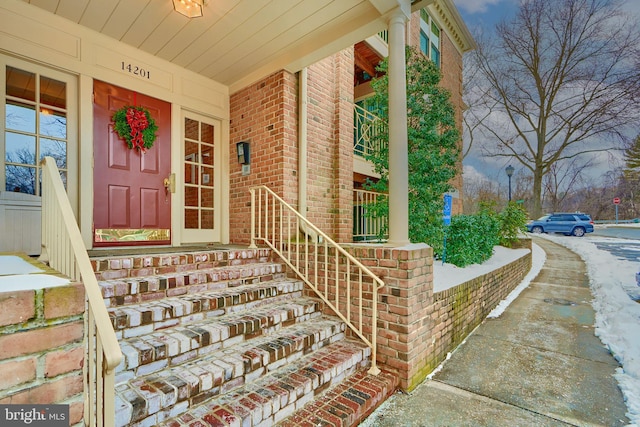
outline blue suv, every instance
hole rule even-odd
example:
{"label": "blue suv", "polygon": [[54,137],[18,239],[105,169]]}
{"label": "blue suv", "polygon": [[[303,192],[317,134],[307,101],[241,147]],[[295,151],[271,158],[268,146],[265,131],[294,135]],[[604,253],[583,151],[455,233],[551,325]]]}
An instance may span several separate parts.
{"label": "blue suv", "polygon": [[544,216],[527,224],[528,231],[532,233],[562,233],[565,235],[572,235],[578,237],[582,237],[586,233],[590,233],[594,231],[594,224],[590,216],[582,213],[552,213]]}

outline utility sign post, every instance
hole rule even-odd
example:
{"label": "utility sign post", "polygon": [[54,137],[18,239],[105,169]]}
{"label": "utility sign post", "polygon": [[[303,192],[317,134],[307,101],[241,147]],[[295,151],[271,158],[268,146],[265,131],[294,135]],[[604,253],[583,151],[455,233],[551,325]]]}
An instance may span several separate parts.
{"label": "utility sign post", "polygon": [[445,226],[443,250],[443,259],[442,263],[444,265],[446,257],[446,246],[448,226],[450,225],[451,221],[452,199],[452,194],[445,194],[444,197],[443,220]]}
{"label": "utility sign post", "polygon": [[444,225],[450,225],[451,221],[452,200],[452,196],[450,194],[446,194],[445,193],[444,198],[443,219]]}
{"label": "utility sign post", "polygon": [[615,221],[617,225],[618,223],[618,205],[620,204],[621,200],[619,197],[615,197],[613,200],[613,202],[615,206]]}

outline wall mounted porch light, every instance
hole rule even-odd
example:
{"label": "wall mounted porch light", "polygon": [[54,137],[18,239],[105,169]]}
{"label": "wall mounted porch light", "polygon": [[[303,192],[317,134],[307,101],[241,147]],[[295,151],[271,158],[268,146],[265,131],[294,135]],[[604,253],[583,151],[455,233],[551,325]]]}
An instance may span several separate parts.
{"label": "wall mounted porch light", "polygon": [[244,141],[236,143],[236,152],[238,161],[242,168],[242,175],[244,176],[250,174],[250,146],[248,141]]}
{"label": "wall mounted porch light", "polygon": [[175,11],[189,18],[203,17],[204,0],[172,0]]}
{"label": "wall mounted porch light", "polygon": [[243,141],[244,142],[240,142],[236,143],[237,154],[238,162],[243,165],[250,164],[250,153],[249,142]]}

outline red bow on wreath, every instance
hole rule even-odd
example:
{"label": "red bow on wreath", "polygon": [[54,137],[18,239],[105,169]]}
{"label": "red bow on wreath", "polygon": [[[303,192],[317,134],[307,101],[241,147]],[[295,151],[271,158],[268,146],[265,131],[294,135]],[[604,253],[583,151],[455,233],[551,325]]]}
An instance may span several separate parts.
{"label": "red bow on wreath", "polygon": [[126,115],[126,119],[131,129],[130,133],[132,140],[133,147],[141,150],[144,152],[144,138],[143,132],[148,126],[148,121],[146,115],[144,111],[139,110],[132,108],[128,108]]}

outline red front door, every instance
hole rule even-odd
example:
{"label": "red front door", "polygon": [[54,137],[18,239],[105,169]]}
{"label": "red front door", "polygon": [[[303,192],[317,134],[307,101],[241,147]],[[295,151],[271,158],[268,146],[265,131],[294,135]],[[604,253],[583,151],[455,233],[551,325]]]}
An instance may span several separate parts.
{"label": "red front door", "polygon": [[[135,92],[98,81],[94,82],[94,246],[170,244],[171,206],[171,194],[165,187],[165,179],[170,177],[170,127],[171,107],[169,103]],[[157,137],[153,146],[143,153],[136,149],[129,149],[126,143],[113,129],[112,115],[118,110],[127,105],[145,107],[158,126]]]}

